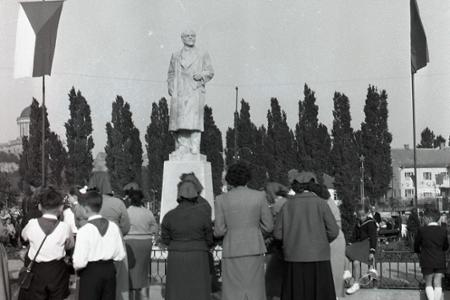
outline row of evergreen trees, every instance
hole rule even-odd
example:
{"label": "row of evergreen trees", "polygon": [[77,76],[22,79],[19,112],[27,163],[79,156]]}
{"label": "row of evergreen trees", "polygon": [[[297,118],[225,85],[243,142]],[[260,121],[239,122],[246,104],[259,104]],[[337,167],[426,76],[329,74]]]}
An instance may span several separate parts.
{"label": "row of evergreen trees", "polygon": [[[201,152],[206,155],[212,165],[214,189],[215,194],[220,194],[224,165],[239,159],[246,161],[252,166],[254,175],[250,186],[261,190],[268,181],[276,181],[287,184],[287,173],[289,169],[311,170],[321,174],[328,174],[334,177],[338,197],[342,200],[343,230],[348,233],[352,225],[354,205],[359,202],[359,189],[361,180],[360,157],[365,156],[365,187],[367,196],[374,202],[387,194],[392,173],[390,151],[391,135],[388,130],[387,93],[369,85],[364,111],[365,119],[359,130],[354,130],[351,125],[350,102],[346,94],[334,93],[333,125],[331,131],[318,118],[319,109],[314,91],[305,84],[303,98],[298,101],[298,120],[294,130],[289,127],[286,114],[275,97],[270,100],[270,108],[267,113],[267,124],[258,126],[252,122],[249,103],[242,99],[240,110],[236,116],[236,128],[227,128],[225,150],[222,141],[222,135],[215,123],[212,109],[206,105],[204,117],[205,129],[202,135]],[[112,104],[111,121],[106,124],[107,142],[105,147],[106,161],[110,174],[114,191],[120,195],[124,185],[130,182],[137,182],[155,199],[160,199],[164,161],[174,149],[174,141],[168,130],[169,112],[167,100],[163,98],[153,104],[149,123],[145,136],[145,146],[149,165],[143,168],[143,150],[139,131],[134,124],[130,105],[119,95]],[[58,185],[86,185],[92,167],[94,142],[90,106],[81,92],[72,88],[69,93],[70,118],[65,125],[67,146],[63,145],[60,137],[51,130],[46,117],[47,174],[50,183]],[[30,136],[23,139],[23,153],[20,160],[20,173],[23,180],[36,186],[41,185],[41,113],[43,108],[33,99],[31,110]],[[235,150],[235,130],[237,130],[237,147]]]}

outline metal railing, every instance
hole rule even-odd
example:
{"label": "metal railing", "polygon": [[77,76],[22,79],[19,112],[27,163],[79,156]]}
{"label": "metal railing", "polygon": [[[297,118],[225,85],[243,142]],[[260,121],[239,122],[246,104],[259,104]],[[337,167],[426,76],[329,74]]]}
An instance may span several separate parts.
{"label": "metal railing", "polygon": [[[381,289],[419,289],[423,288],[423,278],[418,257],[417,255],[408,251],[381,251],[378,255],[375,266],[378,272],[378,280],[374,281],[368,288],[375,287]],[[165,284],[166,280],[167,260],[167,251],[156,249],[152,250],[151,274],[152,284]],[[221,277],[221,258],[222,251],[219,247],[213,250],[214,265],[217,276]],[[359,268],[361,274],[366,274],[369,270],[367,265],[361,263],[352,267]],[[444,281],[444,287],[450,288]]]}

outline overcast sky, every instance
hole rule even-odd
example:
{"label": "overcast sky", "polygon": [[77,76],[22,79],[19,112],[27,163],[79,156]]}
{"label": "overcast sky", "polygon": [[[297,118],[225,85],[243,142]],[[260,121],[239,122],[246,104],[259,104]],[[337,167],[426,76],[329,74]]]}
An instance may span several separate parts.
{"label": "overcast sky", "polygon": [[[260,0],[195,0],[67,0],[61,16],[52,76],[47,79],[47,101],[51,128],[64,137],[64,122],[69,118],[67,92],[73,86],[81,90],[91,106],[94,127],[95,151],[102,151],[106,142],[105,124],[111,117],[111,104],[116,95],[122,95],[131,106],[135,123],[140,130],[143,143],[146,128],[150,120],[151,104],[167,94],[166,79],[170,54],[182,47],[179,33],[189,26],[197,31],[197,46],[210,52],[216,76],[207,86],[207,104],[213,107],[215,120],[223,132],[232,125],[236,84],[240,87],[240,97],[250,102],[252,118],[257,125],[265,123],[270,97],[277,97],[287,114],[291,127],[297,122],[297,102],[302,96],[305,81],[316,92],[320,120],[331,129],[334,91],[344,92],[350,99],[353,127],[358,129],[364,117],[363,108],[368,85],[373,83],[380,89],[386,89],[389,97],[389,128],[393,135],[393,147],[412,143],[409,29],[409,0],[324,0],[320,1]],[[450,131],[450,0],[417,0],[427,36],[431,63],[416,74],[416,99],[418,136],[425,125],[448,138]],[[18,134],[16,119],[23,108],[30,104],[32,96],[41,101],[41,79],[13,79],[15,39],[18,5],[16,0],[0,0],[0,143],[16,138]]]}

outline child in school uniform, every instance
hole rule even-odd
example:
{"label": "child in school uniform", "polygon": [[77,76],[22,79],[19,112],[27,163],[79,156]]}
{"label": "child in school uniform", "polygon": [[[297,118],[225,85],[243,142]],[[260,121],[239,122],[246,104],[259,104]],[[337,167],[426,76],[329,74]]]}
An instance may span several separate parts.
{"label": "child in school uniform", "polygon": [[101,194],[95,191],[89,191],[80,199],[80,203],[84,210],[88,218],[88,222],[78,230],[77,239],[73,256],[73,264],[75,269],[79,271],[80,280],[79,293],[79,299],[86,300],[108,300],[115,299],[116,287],[116,273],[114,261],[120,261],[124,259],[126,254],[119,227],[114,223],[102,217],[99,213],[102,206],[103,199]]}
{"label": "child in school uniform", "polygon": [[[32,267],[33,276],[30,287],[26,290],[22,288],[19,293],[19,300],[47,300],[45,299],[60,300],[65,299],[68,295],[69,274],[64,259],[67,249],[73,248],[74,243],[71,231],[67,224],[57,221],[63,210],[63,195],[51,187],[43,189],[36,195],[39,209],[42,213],[42,217],[31,219],[22,231],[22,238],[30,244],[29,250],[26,259],[28,263],[36,257],[35,261]],[[38,250],[42,243],[42,249]]]}
{"label": "child in school uniform", "polygon": [[424,221],[426,225],[418,229],[415,240],[414,247],[414,251],[419,254],[421,268],[425,279],[426,285],[425,292],[428,300],[441,300],[442,296],[442,279],[446,271],[446,252],[449,247],[447,232],[446,228],[440,226],[438,222],[440,217],[440,213],[436,208],[426,209],[424,216]]}

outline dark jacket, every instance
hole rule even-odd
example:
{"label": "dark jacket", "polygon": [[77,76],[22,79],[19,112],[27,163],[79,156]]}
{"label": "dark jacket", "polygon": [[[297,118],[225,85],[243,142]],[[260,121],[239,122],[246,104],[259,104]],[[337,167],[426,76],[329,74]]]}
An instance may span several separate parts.
{"label": "dark jacket", "polygon": [[359,220],[354,228],[352,236],[352,242],[358,242],[363,241],[367,239],[369,239],[370,247],[370,251],[371,253],[375,253],[377,245],[377,226],[375,221],[370,217],[369,217],[364,220],[365,221]]}
{"label": "dark jacket", "polygon": [[407,224],[407,230],[410,232],[415,233],[418,229],[420,226],[420,220],[418,215],[419,214],[413,213],[408,217]]}
{"label": "dark jacket", "polygon": [[208,251],[213,244],[213,233],[211,219],[211,215],[205,207],[203,207],[196,202],[182,201],[176,208],[170,211],[164,216],[161,227],[161,242],[168,246],[168,251]]}
{"label": "dark jacket", "polygon": [[421,227],[417,232],[416,237],[414,243],[414,251],[420,254],[420,263],[422,268],[443,269],[446,265],[446,257],[445,252],[449,249],[449,244],[447,234],[447,230],[439,226],[427,225],[429,226]]}
{"label": "dark jacket", "polygon": [[330,260],[330,248],[329,243],[333,241],[339,234],[339,228],[332,212],[327,202],[320,198],[316,194],[309,192],[305,192],[288,198],[277,218],[274,231],[274,235],[276,239],[282,240],[285,260],[289,262],[313,262],[326,261]]}

